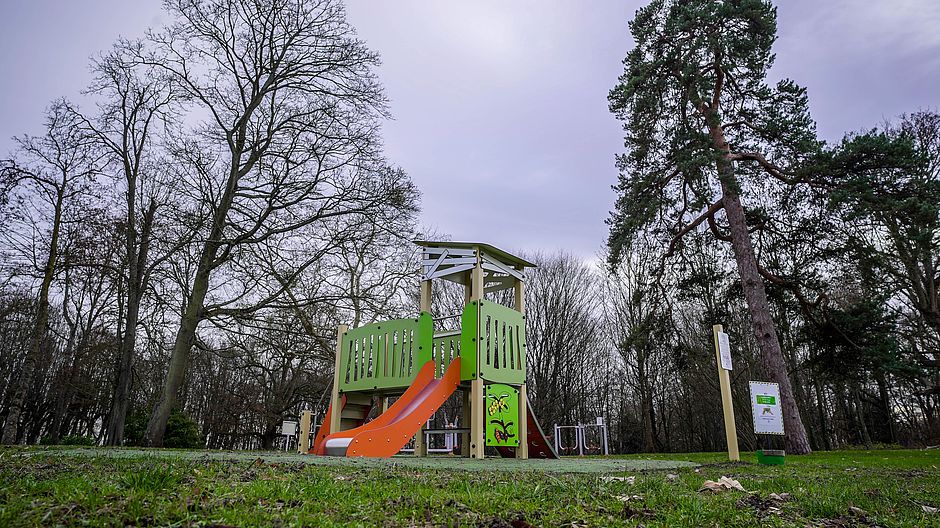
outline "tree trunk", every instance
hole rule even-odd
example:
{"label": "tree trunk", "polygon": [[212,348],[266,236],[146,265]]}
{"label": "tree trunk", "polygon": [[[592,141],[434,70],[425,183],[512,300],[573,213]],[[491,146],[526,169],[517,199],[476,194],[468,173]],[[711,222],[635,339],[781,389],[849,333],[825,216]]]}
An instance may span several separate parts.
{"label": "tree trunk", "polygon": [[819,380],[814,380],[814,387],[816,396],[817,412],[819,414],[820,434],[822,438],[822,445],[826,451],[831,451],[832,448],[829,431],[827,425],[828,419],[823,398],[824,396]]}
{"label": "tree trunk", "polygon": [[126,206],[125,251],[127,262],[127,299],[124,326],[116,372],[115,386],[106,435],[107,445],[118,446],[123,444],[123,433],[130,402],[133,380],[133,368],[140,306],[147,283],[145,276],[152,228],[157,209],[157,203],[152,200],[144,214],[142,228],[139,236],[137,229],[137,172],[125,156],[124,168],[127,181]]}
{"label": "tree trunk", "polygon": [[868,428],[862,401],[860,397],[860,388],[856,386],[852,389],[853,399],[853,405],[855,412],[855,418],[858,424],[861,440],[866,447],[870,449],[872,441]]}
{"label": "tree trunk", "polygon": [[[177,407],[179,395],[189,366],[189,359],[197,328],[203,317],[204,302],[208,291],[211,271],[217,265],[216,260],[220,246],[228,211],[231,207],[241,173],[238,168],[240,155],[236,153],[233,157],[233,164],[220,203],[213,216],[212,227],[204,244],[193,282],[192,291],[181,319],[180,326],[176,336],[161,400],[150,419],[142,441],[146,445],[158,447],[162,445],[167,422],[172,411]],[[242,136],[240,146],[245,142]],[[248,167],[241,170],[247,173]]]}
{"label": "tree trunk", "polygon": [[186,309],[181,319],[180,326],[176,336],[161,400],[151,417],[144,434],[143,443],[148,446],[161,447],[168,419],[173,410],[177,407],[179,392],[185,379],[185,375],[188,368],[191,349],[194,343],[196,330],[201,320],[204,301],[209,285],[209,276],[208,265],[204,266],[201,262],[194,281],[192,294],[187,302]]}
{"label": "tree trunk", "polygon": [[129,408],[133,377],[133,364],[136,342],[136,329],[139,315],[140,299],[139,293],[136,288],[129,284],[125,321],[124,335],[121,341],[116,378],[115,388],[106,435],[106,445],[117,446],[123,445],[123,436],[126,419]]}
{"label": "tree trunk", "polygon": [[879,403],[881,407],[881,412],[883,413],[888,426],[888,435],[887,439],[888,443],[897,443],[897,433],[888,390],[888,383],[885,373],[882,371],[878,373],[877,380],[879,391]]}
{"label": "tree trunk", "polygon": [[41,347],[46,335],[49,317],[49,294],[57,262],[58,250],[58,241],[61,225],[62,208],[64,196],[64,191],[60,187],[56,200],[53,219],[53,225],[49,251],[38,298],[36,319],[30,337],[30,346],[25,358],[11,398],[9,412],[3,428],[2,444],[15,444],[19,439],[19,424],[29,391],[32,386],[34,374],[41,351]]}
{"label": "tree trunk", "polygon": [[729,223],[731,241],[751,321],[753,332],[761,352],[761,361],[764,372],[779,385],[784,418],[786,449],[790,454],[809,454],[811,449],[789,378],[786,364],[771,315],[769,304],[746,223],[745,213],[738,194],[738,184],[735,178],[732,161],[728,159],[729,148],[720,127],[713,127],[711,133],[716,149],[724,155],[716,163],[722,191],[723,206]]}

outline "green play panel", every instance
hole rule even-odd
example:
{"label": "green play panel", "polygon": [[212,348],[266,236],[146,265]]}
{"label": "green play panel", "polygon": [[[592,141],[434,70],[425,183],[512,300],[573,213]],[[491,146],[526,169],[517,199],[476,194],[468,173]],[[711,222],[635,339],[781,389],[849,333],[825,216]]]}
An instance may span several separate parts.
{"label": "green play panel", "polygon": [[664,470],[699,466],[693,462],[677,460],[641,460],[595,457],[564,457],[559,460],[523,460],[496,458],[488,458],[482,461],[452,456],[434,456],[423,458],[402,455],[387,459],[377,459],[330,457],[261,451],[202,451],[159,449],[117,448],[59,448],[29,450],[23,453],[49,454],[54,450],[64,456],[125,458],[165,460],[169,459],[190,460],[234,460],[249,463],[261,459],[265,464],[303,464],[355,467],[393,467],[426,468],[477,471],[533,471],[553,473],[610,473],[647,470]]}

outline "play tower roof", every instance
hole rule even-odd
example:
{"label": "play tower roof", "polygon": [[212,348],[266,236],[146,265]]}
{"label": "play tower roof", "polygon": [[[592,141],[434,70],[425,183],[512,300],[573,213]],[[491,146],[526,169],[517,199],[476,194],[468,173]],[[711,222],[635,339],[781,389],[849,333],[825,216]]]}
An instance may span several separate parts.
{"label": "play tower roof", "polygon": [[472,249],[478,248],[482,251],[500,259],[504,263],[522,267],[537,267],[537,265],[521,257],[515,255],[489,244],[478,242],[431,241],[419,240],[415,240],[414,243],[422,247],[437,248]]}
{"label": "play tower roof", "polygon": [[422,280],[427,281],[441,279],[467,285],[470,281],[470,272],[477,264],[478,258],[484,273],[485,290],[489,292],[510,288],[517,282],[525,281],[525,268],[536,267],[531,262],[488,244],[475,242],[429,241],[418,240],[414,243],[423,247],[422,264]]}

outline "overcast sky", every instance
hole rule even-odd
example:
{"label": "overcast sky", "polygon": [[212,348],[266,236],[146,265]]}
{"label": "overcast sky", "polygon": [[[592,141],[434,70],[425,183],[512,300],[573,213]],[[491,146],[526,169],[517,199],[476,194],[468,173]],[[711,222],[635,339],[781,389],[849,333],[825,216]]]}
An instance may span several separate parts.
{"label": "overcast sky", "polygon": [[[461,240],[481,240],[512,250],[539,251],[565,250],[586,257],[593,255],[607,239],[605,221],[614,199],[610,186],[617,180],[612,158],[623,147],[620,126],[607,111],[606,95],[622,71],[621,60],[632,45],[626,24],[642,1],[529,1],[349,0],[348,17],[360,36],[384,58],[379,73],[390,97],[394,118],[383,129],[388,158],[409,173],[423,193],[422,223]],[[790,77],[809,89],[812,111],[823,139],[837,140],[847,131],[869,128],[901,113],[940,106],[940,0],[789,0],[779,3],[779,36],[774,77]],[[38,132],[44,107],[56,96],[76,97],[89,79],[88,57],[110,46],[117,36],[140,37],[147,27],[161,25],[166,19],[159,0],[7,0],[0,16],[0,154],[11,150],[10,136]]]}

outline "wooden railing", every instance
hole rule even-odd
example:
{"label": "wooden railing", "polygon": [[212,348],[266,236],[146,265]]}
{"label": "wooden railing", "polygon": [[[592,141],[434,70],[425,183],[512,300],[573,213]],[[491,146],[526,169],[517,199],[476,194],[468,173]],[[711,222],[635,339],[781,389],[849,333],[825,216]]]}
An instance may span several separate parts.
{"label": "wooden railing", "polygon": [[432,359],[436,362],[435,377],[439,378],[443,376],[447,368],[456,357],[460,356],[460,352],[461,330],[454,330],[456,331],[442,332],[434,335],[432,350]]}

